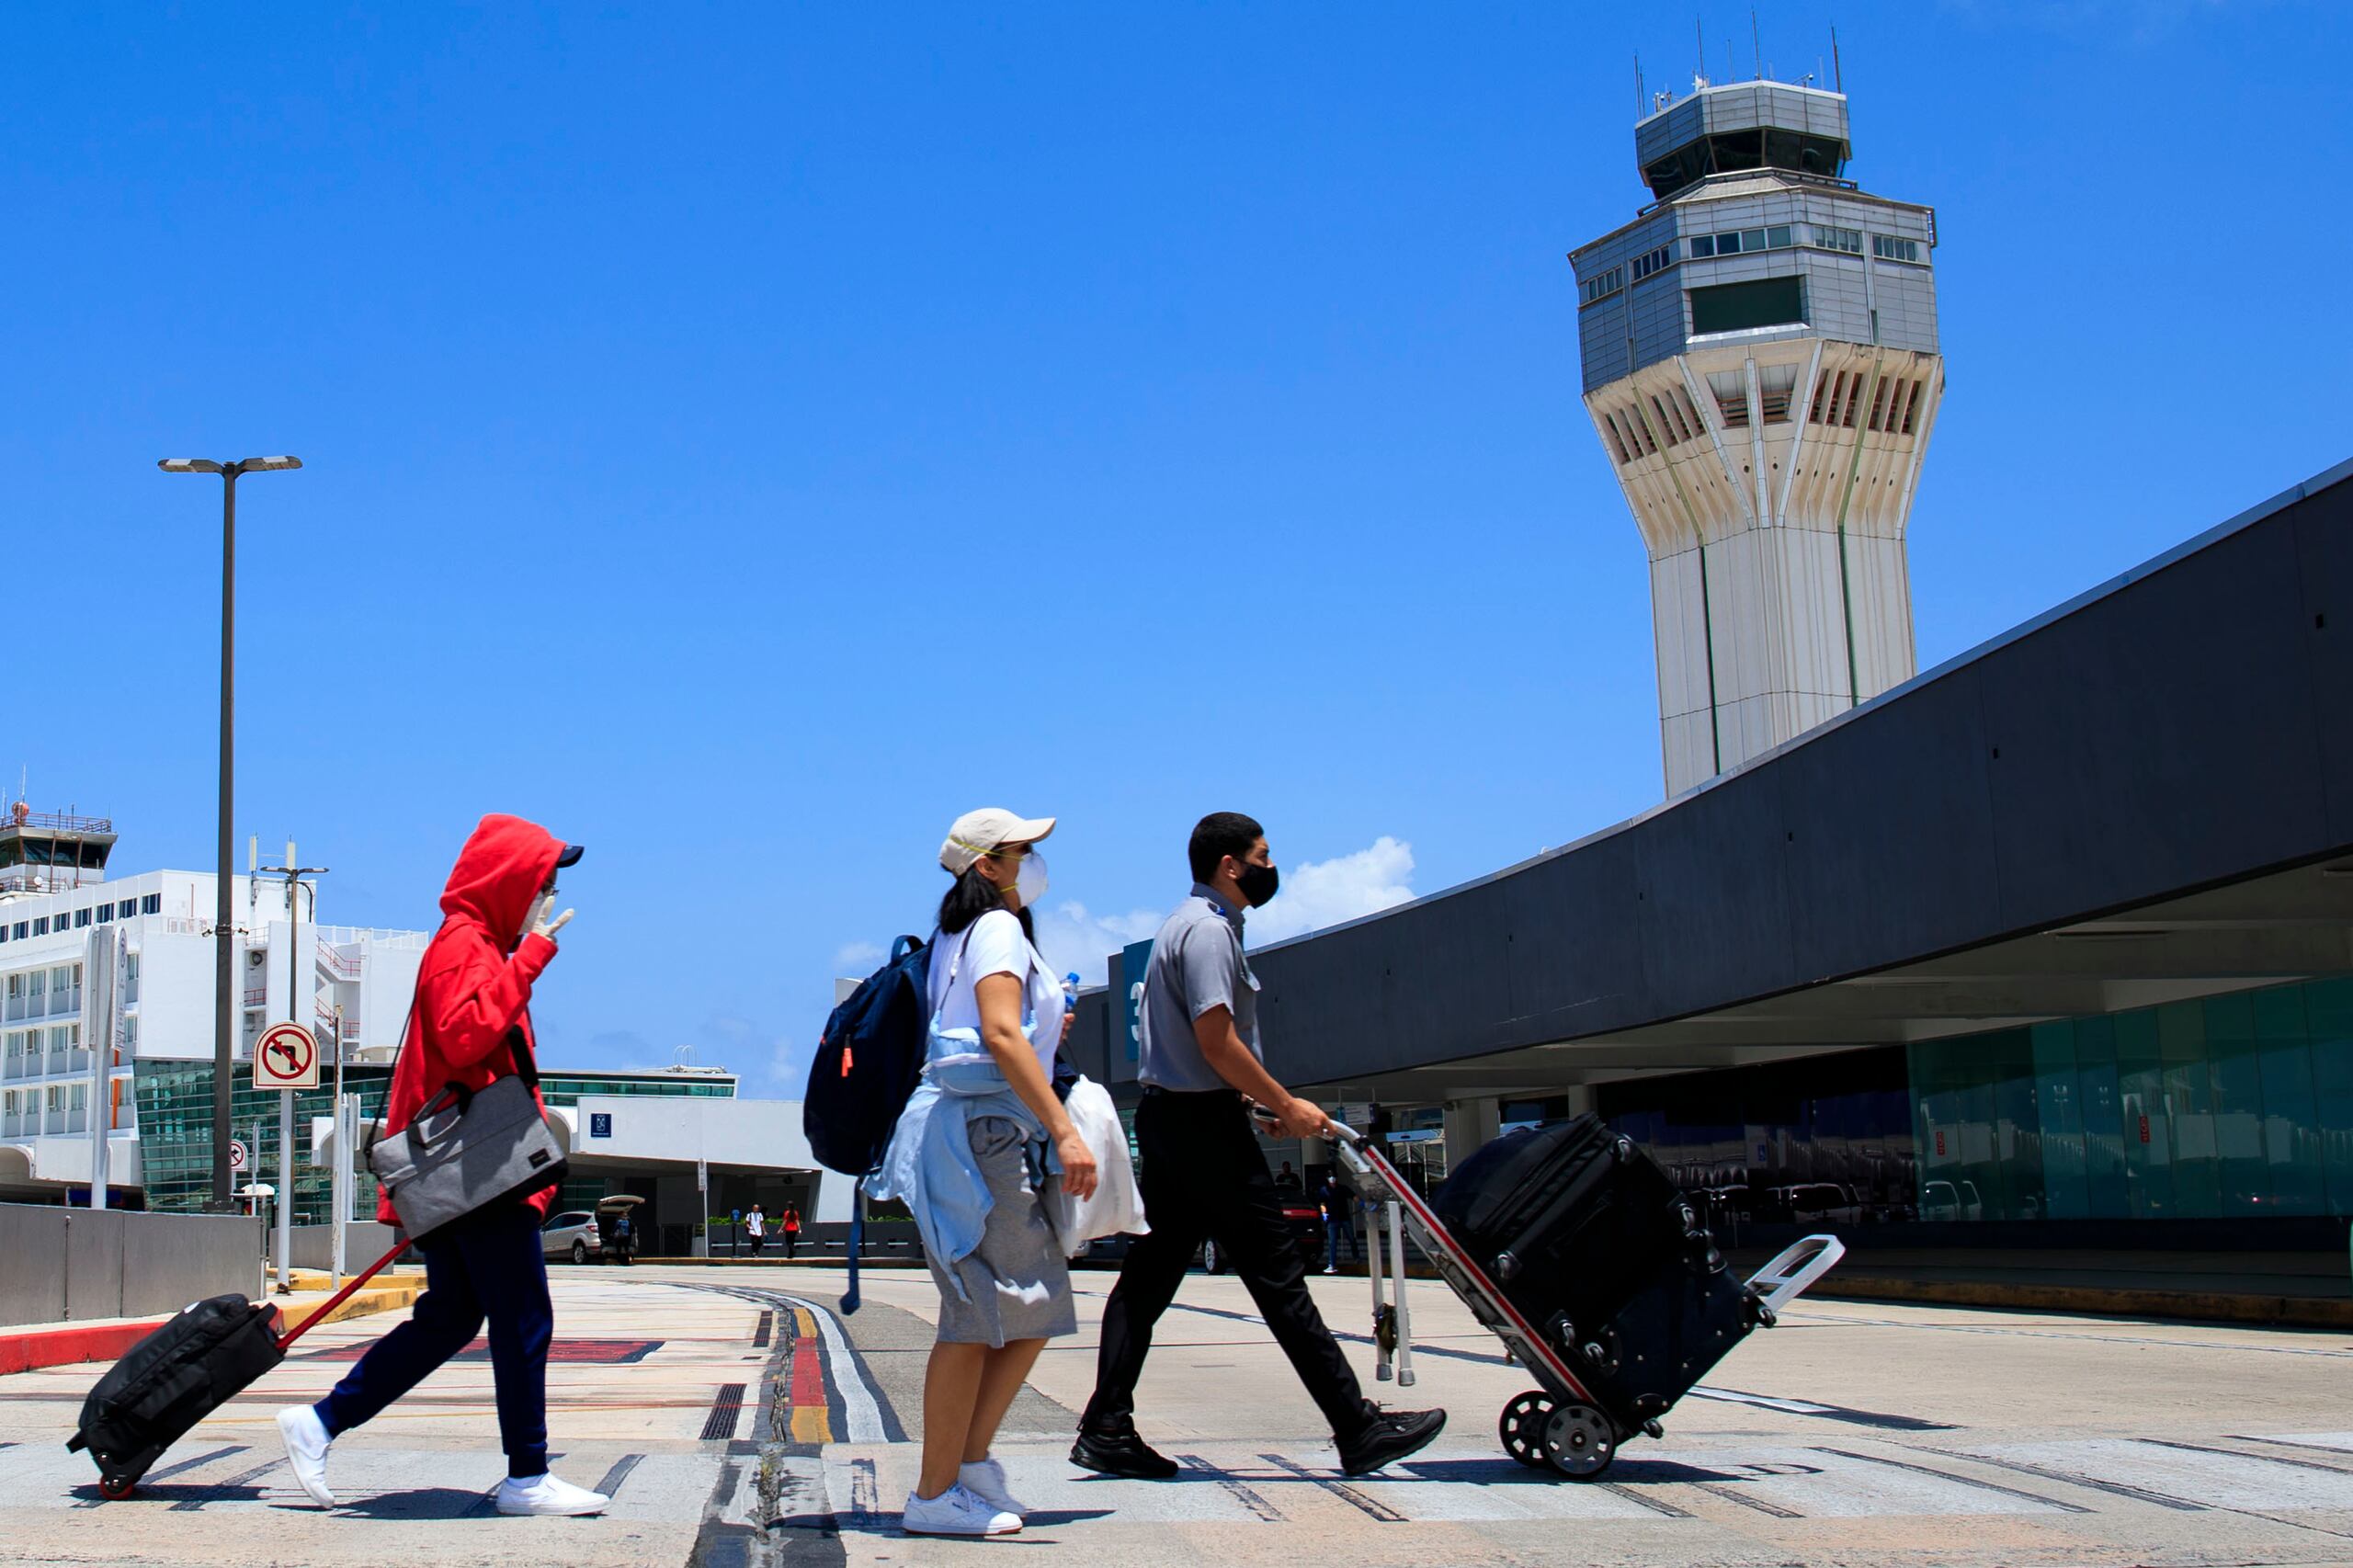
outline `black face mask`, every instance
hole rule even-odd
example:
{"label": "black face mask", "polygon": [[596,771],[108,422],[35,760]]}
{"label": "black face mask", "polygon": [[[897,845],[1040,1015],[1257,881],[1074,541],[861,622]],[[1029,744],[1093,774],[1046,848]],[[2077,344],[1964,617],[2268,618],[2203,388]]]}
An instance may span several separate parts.
{"label": "black face mask", "polygon": [[1279,890],[1279,873],[1276,867],[1243,863],[1234,879],[1238,891],[1251,907],[1262,906],[1274,897]]}

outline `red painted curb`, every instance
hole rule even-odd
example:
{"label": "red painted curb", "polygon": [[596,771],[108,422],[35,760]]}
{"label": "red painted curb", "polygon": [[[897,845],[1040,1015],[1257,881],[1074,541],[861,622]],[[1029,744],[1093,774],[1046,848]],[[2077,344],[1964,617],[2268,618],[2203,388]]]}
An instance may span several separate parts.
{"label": "red painted curb", "polygon": [[54,1329],[16,1334],[0,1334],[0,1375],[52,1366],[117,1359],[168,1319],[160,1318],[146,1322]]}

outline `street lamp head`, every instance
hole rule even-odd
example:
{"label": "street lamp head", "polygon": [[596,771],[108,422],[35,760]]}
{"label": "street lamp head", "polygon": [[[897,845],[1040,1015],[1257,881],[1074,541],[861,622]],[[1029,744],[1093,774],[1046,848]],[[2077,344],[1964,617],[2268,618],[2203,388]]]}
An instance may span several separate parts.
{"label": "street lamp head", "polygon": [[224,466],[211,460],[180,458],[159,460],[159,468],[167,472],[181,473],[222,473]]}
{"label": "street lamp head", "polygon": [[290,455],[277,455],[244,459],[234,465],[239,472],[260,472],[301,469],[303,465],[300,458]]}

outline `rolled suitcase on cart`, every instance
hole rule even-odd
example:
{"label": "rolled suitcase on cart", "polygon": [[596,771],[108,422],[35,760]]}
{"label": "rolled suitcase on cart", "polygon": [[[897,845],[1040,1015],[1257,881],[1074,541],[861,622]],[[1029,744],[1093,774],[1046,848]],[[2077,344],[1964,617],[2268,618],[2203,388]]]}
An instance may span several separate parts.
{"label": "rolled suitcase on cart", "polygon": [[167,1449],[202,1419],[283,1361],[288,1347],[407,1247],[404,1238],[292,1331],[281,1334],[279,1308],[233,1293],[210,1298],[188,1306],[142,1339],[107,1372],[85,1398],[77,1431],[67,1444],[69,1450],[88,1450],[100,1471],[99,1493],[108,1499],[122,1499]]}
{"label": "rolled suitcase on cart", "polygon": [[[1381,1154],[1344,1127],[1336,1153],[1351,1182],[1375,1207],[1371,1251],[1378,1375],[1410,1382],[1411,1323],[1404,1311],[1401,1226],[1479,1318],[1544,1386],[1517,1397],[1501,1414],[1498,1437],[1512,1458],[1580,1480],[1598,1476],[1627,1437],[1661,1435],[1660,1418],[1740,1341],[1838,1262],[1845,1249],[1833,1236],[1808,1236],[1744,1282],[1733,1275],[1694,1207],[1640,1147],[1587,1114],[1557,1125],[1515,1132],[1491,1142],[1463,1162],[1428,1200],[1418,1196]],[[1392,1299],[1382,1301],[1381,1225],[1388,1218]]]}

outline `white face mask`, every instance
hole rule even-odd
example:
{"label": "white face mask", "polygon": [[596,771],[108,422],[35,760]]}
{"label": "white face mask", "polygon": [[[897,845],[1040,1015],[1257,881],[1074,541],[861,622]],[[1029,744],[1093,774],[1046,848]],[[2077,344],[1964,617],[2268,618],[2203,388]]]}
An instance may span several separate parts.
{"label": "white face mask", "polygon": [[1020,861],[1015,889],[1020,906],[1026,909],[1035,909],[1048,889],[1048,869],[1043,853],[1032,847]]}

